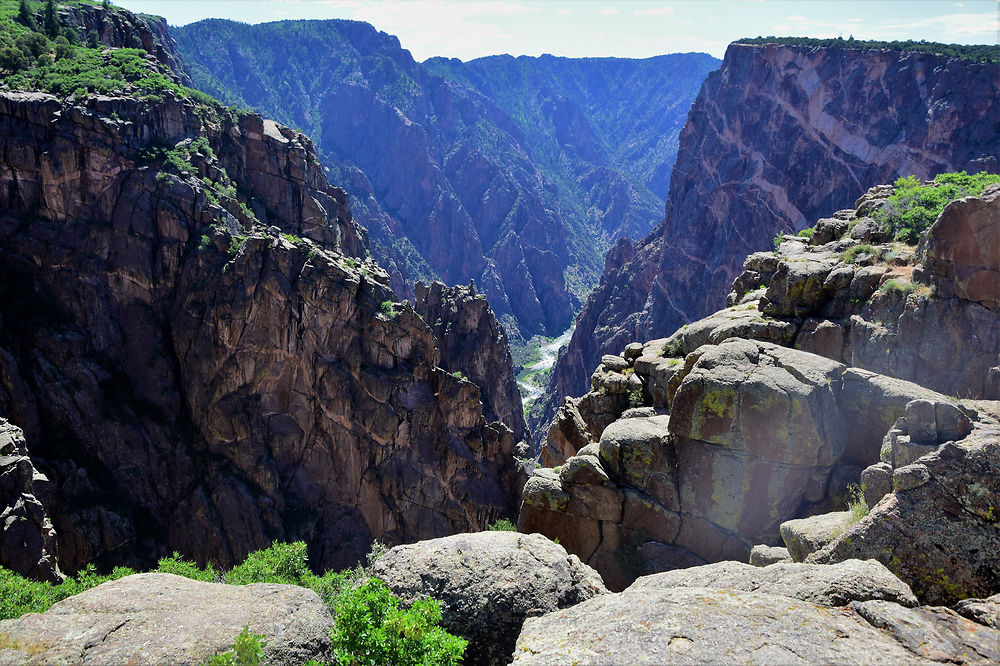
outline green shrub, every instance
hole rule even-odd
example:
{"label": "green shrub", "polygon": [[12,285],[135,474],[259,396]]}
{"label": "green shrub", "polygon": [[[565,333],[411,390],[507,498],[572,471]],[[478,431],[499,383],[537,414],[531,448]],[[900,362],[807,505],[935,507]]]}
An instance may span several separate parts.
{"label": "green shrub", "polygon": [[266,645],[264,634],[256,634],[249,631],[249,627],[247,624],[236,637],[234,641],[234,647],[229,651],[215,655],[204,663],[208,666],[258,666],[262,663],[263,655],[263,649]]}
{"label": "green shrub", "polygon": [[848,525],[852,525],[858,522],[866,516],[867,516],[870,510],[864,497],[862,489],[857,484],[852,484],[847,487],[851,498],[848,503],[848,510],[850,514]]}
{"label": "green shrub", "polygon": [[59,585],[27,579],[7,569],[0,567],[0,620],[15,618],[29,612],[41,613],[48,609],[52,604],[96,586],[104,582],[136,573],[129,568],[117,567],[110,574],[100,575],[96,573],[94,565],[90,564],[74,577],[68,577]]}
{"label": "green shrub", "polygon": [[668,342],[664,347],[663,356],[666,357],[679,357],[683,356],[683,342],[680,337],[676,337]]}
{"label": "green shrub", "polygon": [[488,531],[507,531],[516,532],[517,530],[516,526],[508,519],[499,519],[487,528]]}
{"label": "green shrub", "polygon": [[645,402],[642,390],[637,388],[628,393],[628,397],[629,407],[635,408],[644,406]]}
{"label": "green shrub", "polygon": [[276,541],[267,549],[252,553],[240,564],[225,574],[224,581],[229,584],[242,585],[257,583],[272,583],[301,585],[304,577],[312,575],[308,567],[306,543],[300,541],[292,543],[281,543]]}
{"label": "green shrub", "polygon": [[784,242],[784,232],[779,232],[772,238],[772,243],[774,251],[777,251],[782,243]]}
{"label": "green shrub", "polygon": [[386,317],[390,319],[394,319],[401,313],[396,308],[396,304],[390,300],[381,302],[380,307],[380,312]]}
{"label": "green shrub", "polygon": [[461,380],[468,381],[468,377],[461,371],[460,370],[451,373],[454,377]]}
{"label": "green shrub", "polygon": [[865,255],[869,256],[874,260],[880,260],[884,255],[884,249],[871,246],[867,244],[860,244],[850,248],[842,253],[840,259],[846,263],[852,264],[864,258]]}
{"label": "green shrub", "polygon": [[156,571],[162,573],[167,573],[182,576],[190,579],[207,582],[219,582],[221,578],[220,574],[210,564],[204,569],[199,567],[193,562],[182,559],[179,553],[175,551],[170,557],[160,558]]}
{"label": "green shrub", "polygon": [[392,664],[399,666],[426,664],[459,664],[468,641],[445,632],[439,625],[442,615],[439,602],[431,599],[418,600],[408,609],[400,609],[400,600],[378,578],[370,578],[358,587],[346,590],[338,597],[335,606],[336,622],[331,637],[337,662],[344,665]]}
{"label": "green shrub", "polygon": [[887,201],[873,216],[877,223],[898,240],[912,245],[917,243],[922,232],[932,225],[947,204],[957,199],[981,194],[987,185],[1000,182],[1000,175],[982,173],[971,175],[964,172],[942,174],[936,177],[933,185],[924,185],[914,176],[901,178],[894,182],[896,190]]}
{"label": "green shrub", "polygon": [[800,230],[796,236],[805,238],[810,239],[812,238],[815,232],[815,228],[807,228]]}
{"label": "green shrub", "polygon": [[882,290],[887,293],[898,294],[905,296],[915,292],[921,285],[907,280],[889,279],[882,286]]}

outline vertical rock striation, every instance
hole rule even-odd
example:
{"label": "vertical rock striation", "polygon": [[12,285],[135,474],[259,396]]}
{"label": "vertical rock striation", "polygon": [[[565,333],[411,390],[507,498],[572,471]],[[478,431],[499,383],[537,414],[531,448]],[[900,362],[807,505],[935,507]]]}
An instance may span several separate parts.
{"label": "vertical rock striation", "polygon": [[[536,422],[548,422],[564,396],[585,391],[585,369],[597,366],[601,354],[618,351],[623,342],[661,337],[721,306],[728,287],[749,252],[769,248],[774,234],[797,229],[826,213],[847,207],[870,186],[912,173],[923,179],[947,171],[978,168],[1000,153],[1000,66],[925,54],[878,50],[732,44],[720,69],[707,77],[682,130],[661,233],[655,232],[631,251],[643,260],[628,267],[613,261],[580,316],[574,341],[554,371],[549,400]],[[655,279],[647,284],[644,276],[653,263]],[[616,297],[632,287],[638,292],[626,298]]]}

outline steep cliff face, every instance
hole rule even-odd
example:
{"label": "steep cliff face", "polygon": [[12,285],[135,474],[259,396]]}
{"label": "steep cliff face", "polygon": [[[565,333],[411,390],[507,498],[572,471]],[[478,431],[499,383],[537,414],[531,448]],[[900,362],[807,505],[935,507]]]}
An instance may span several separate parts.
{"label": "steep cliff face", "polygon": [[76,105],[42,94],[4,94],[0,106],[0,414],[25,430],[32,463],[52,481],[51,498],[44,503],[58,533],[59,560],[70,571],[87,562],[140,564],[175,549],[190,557],[230,564],[277,539],[305,539],[314,565],[326,568],[348,565],[366,552],[371,540],[408,541],[479,527],[513,509],[512,433],[504,425],[485,421],[477,387],[442,370],[432,330],[388,288],[389,276],[365,255],[364,233],[351,218],[346,192],[328,185],[309,139],[258,116],[167,98],[160,102],[92,97]]}
{"label": "steep cliff face", "polygon": [[[721,68],[706,79],[681,134],[661,236],[650,236],[635,252],[656,265],[656,277],[647,289],[641,279],[620,310],[604,310],[600,327],[618,330],[615,335],[578,326],[576,336],[608,341],[609,346],[571,344],[563,361],[553,374],[552,394],[540,422],[548,420],[563,397],[585,389],[579,368],[593,367],[601,356],[628,339],[646,339],[669,334],[679,326],[718,308],[748,252],[769,248],[775,233],[802,228],[807,221],[849,205],[870,186],[912,173],[923,179],[938,173],[993,164],[1000,153],[1000,66],[930,55],[876,50],[731,44]],[[593,303],[600,306],[632,285],[633,274],[644,272],[638,265],[629,272],[606,273]],[[588,304],[579,318],[583,322],[597,321]]]}
{"label": "steep cliff face", "polygon": [[[356,186],[348,188],[351,196],[365,202],[363,219],[371,232],[377,258],[400,268],[401,277],[463,285],[475,278],[512,339],[563,332],[599,274],[604,251],[618,235],[643,236],[658,217],[683,118],[704,75],[719,62],[702,54],[684,54],[648,61],[499,57],[466,63],[439,59],[417,64],[396,39],[363,23],[346,21],[300,21],[251,26],[222,21],[205,21],[173,31],[199,88],[220,98],[244,104],[297,126],[312,136],[331,169],[358,169]],[[655,108],[637,118],[629,111],[637,106]]]}
{"label": "steep cliff face", "polygon": [[512,431],[515,441],[521,441],[527,436],[520,393],[513,370],[513,364],[506,336],[484,296],[478,293],[475,285],[448,287],[437,281],[428,286],[418,282],[415,286],[414,309],[431,328],[435,336],[440,354],[440,364],[445,370],[470,381],[479,387],[485,416],[488,420],[501,422]]}

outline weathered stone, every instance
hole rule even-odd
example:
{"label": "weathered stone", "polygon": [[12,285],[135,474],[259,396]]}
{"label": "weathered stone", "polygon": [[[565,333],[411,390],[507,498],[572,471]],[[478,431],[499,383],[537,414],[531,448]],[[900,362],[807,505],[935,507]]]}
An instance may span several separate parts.
{"label": "weathered stone", "polygon": [[484,664],[507,664],[525,619],[574,605],[607,591],[600,576],[561,546],[538,534],[490,531],[457,535],[394,547],[374,563],[371,572],[407,603],[429,597],[442,601],[442,627],[470,640],[464,659],[469,663]]}
{"label": "weathered stone", "polygon": [[839,239],[848,231],[848,221],[836,218],[821,218],[814,226],[814,232],[810,240],[810,245],[822,245]]}
{"label": "weathered stone", "polygon": [[1000,631],[978,625],[946,608],[934,607],[906,608],[890,601],[871,600],[851,602],[850,607],[875,627],[881,629],[918,657],[937,662],[962,663],[997,663],[1000,659]]}
{"label": "weathered stone", "polygon": [[941,298],[955,297],[975,302],[994,309],[1000,308],[1000,235],[997,231],[1000,220],[1000,188],[992,187],[980,197],[963,199],[948,204],[937,220],[926,232],[918,252],[918,259],[922,265],[919,275],[929,278]]}
{"label": "weathered stone", "polygon": [[627,345],[626,346],[622,354],[626,361],[633,361],[643,354],[645,345],[642,343],[634,342]]}
{"label": "weathered stone", "polygon": [[810,561],[828,563],[850,558],[876,558],[908,584],[923,603],[950,605],[963,598],[988,596],[1000,590],[1000,573],[994,565],[1000,558],[1000,525],[997,521],[996,507],[1000,505],[1000,433],[994,428],[981,427],[959,443],[944,443],[934,452],[920,459],[919,463],[897,470],[907,480],[893,492],[872,508],[868,515],[823,549],[811,556]]}
{"label": "weathered stone", "polygon": [[865,601],[875,599],[897,602],[906,606],[915,606],[917,601],[909,587],[876,561],[849,560],[833,565],[790,563],[774,563],[769,566],[760,566],[730,561],[665,572],[639,578],[627,590],[636,592],[662,590],[677,587],[707,588],[785,596],[829,607],[844,606],[853,601]]}
{"label": "weathered stone", "polygon": [[635,418],[616,421],[606,428],[600,439],[600,457],[609,473],[619,482],[630,485],[648,494],[673,510],[677,508],[676,489],[674,485],[672,472],[675,456],[672,443],[669,437],[669,416],[655,416],[648,418]]}
{"label": "weathered stone", "polygon": [[589,456],[573,456],[562,465],[560,471],[560,480],[564,483],[587,484],[600,484],[607,483],[609,478],[597,457]]}
{"label": "weathered stone", "polygon": [[890,242],[892,239],[890,234],[882,229],[880,225],[873,219],[869,217],[861,217],[850,231],[849,236],[860,243],[867,244],[878,244]]}
{"label": "weathered stone", "polygon": [[111,581],[56,603],[44,614],[27,614],[18,619],[0,621],[0,664],[86,663],[91,664],[159,663],[198,664],[206,662],[212,655],[231,649],[236,636],[246,625],[252,633],[265,634],[264,663],[298,665],[310,659],[323,661],[333,659],[329,633],[334,624],[329,612],[316,592],[292,585],[260,584],[240,586],[200,582],[169,574],[152,573],[134,575]]}
{"label": "weathered stone", "polygon": [[64,578],[58,567],[56,533],[40,497],[51,493],[50,481],[34,467],[21,429],[0,417],[0,565],[23,576],[51,582],[59,582]]}
{"label": "weathered stone", "polygon": [[821,261],[807,260],[805,261],[783,261],[771,279],[765,296],[769,304],[762,310],[765,314],[776,316],[806,316],[818,312],[830,297],[823,287],[824,283],[834,266],[834,260]]}
{"label": "weathered stone", "polygon": [[799,663],[891,664],[913,661],[912,654],[858,616],[784,596],[699,588],[676,588],[664,590],[629,590],[620,594],[601,595],[571,608],[526,621],[514,652],[514,664],[619,663],[640,664],[695,663]]}
{"label": "weathered stone", "polygon": [[607,354],[601,357],[601,362],[607,371],[612,372],[622,372],[628,368],[629,364],[627,360],[620,356]]}
{"label": "weathered stone", "polygon": [[780,527],[780,534],[794,562],[803,562],[807,556],[821,549],[842,534],[850,524],[851,516],[850,512],[844,511],[818,515],[784,522]]}
{"label": "weathered stone", "polygon": [[845,329],[841,325],[825,320],[808,319],[804,322],[795,339],[794,348],[810,353],[816,354],[842,363],[843,352],[845,341]]}
{"label": "weathered stone", "polygon": [[771,546],[760,544],[754,546],[751,551],[749,561],[751,565],[758,567],[765,567],[771,564],[786,562],[793,562],[787,548]]}
{"label": "weathered stone", "polygon": [[959,602],[954,606],[957,613],[980,624],[991,627],[995,629],[1000,629],[1000,593],[984,599],[966,599]]}
{"label": "weathered stone", "polygon": [[874,507],[881,498],[892,491],[892,466],[884,461],[865,468],[861,476],[861,487],[864,499],[868,507]]}
{"label": "weathered stone", "polygon": [[571,398],[567,398],[550,427],[541,451],[541,464],[546,467],[553,467],[561,464],[585,446],[591,443],[588,427],[577,407],[577,402]]}
{"label": "weathered stone", "polygon": [[913,463],[898,468],[893,471],[893,491],[902,491],[911,490],[920,486],[930,481],[931,475],[926,466],[919,463]]}

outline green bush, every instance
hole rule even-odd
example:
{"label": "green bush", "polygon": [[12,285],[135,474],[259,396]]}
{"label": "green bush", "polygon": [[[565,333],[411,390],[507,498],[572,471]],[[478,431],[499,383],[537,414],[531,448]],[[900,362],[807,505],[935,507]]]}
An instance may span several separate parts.
{"label": "green bush", "polygon": [[809,228],[801,229],[797,234],[798,237],[802,237],[805,238],[810,239],[814,236],[815,228]]}
{"label": "green bush", "polygon": [[418,600],[408,609],[400,609],[400,600],[378,578],[370,578],[358,587],[346,590],[339,596],[335,605],[336,623],[331,635],[337,663],[345,665],[373,665],[392,664],[396,666],[427,664],[459,664],[468,641],[445,632],[439,625],[442,615],[439,602],[431,599]]}
{"label": "green bush", "polygon": [[517,530],[516,526],[508,519],[499,519],[487,528],[488,531],[507,531],[516,532]]}
{"label": "green bush", "polygon": [[401,313],[396,308],[396,304],[392,301],[388,300],[382,302],[380,305],[380,312],[386,317],[390,319],[394,319]]}
{"label": "green bush", "polygon": [[27,579],[7,569],[0,567],[0,620],[15,618],[29,612],[41,613],[48,609],[52,604],[96,586],[104,582],[136,573],[132,570],[124,567],[117,567],[108,575],[97,575],[94,565],[90,564],[74,577],[67,577],[61,584],[55,584]]}
{"label": "green bush", "polygon": [[840,259],[846,263],[853,264],[862,259],[865,255],[869,256],[874,260],[878,260],[882,258],[884,254],[884,249],[865,244],[860,244],[852,247],[842,253]]}
{"label": "green bush", "polygon": [[193,562],[182,559],[179,553],[175,552],[169,557],[162,558],[158,561],[157,572],[166,573],[182,576],[190,579],[208,582],[220,582],[221,576],[210,563],[205,569],[199,567]]}
{"label": "green bush", "polygon": [[270,548],[252,553],[240,564],[225,574],[224,579],[226,583],[240,585],[255,583],[272,583],[301,585],[304,577],[312,575],[308,567],[306,543],[299,541],[292,543],[284,543],[274,542]]}
{"label": "green bush", "polygon": [[882,286],[882,290],[888,293],[899,294],[905,296],[915,292],[921,285],[907,280],[889,279]]}
{"label": "green bush", "polygon": [[932,225],[947,204],[957,199],[981,194],[987,185],[1000,182],[1000,175],[982,173],[971,175],[964,172],[942,174],[936,177],[933,185],[924,185],[913,175],[895,181],[896,190],[889,198],[886,204],[872,215],[878,224],[898,240],[912,245],[917,243],[922,232]]}
{"label": "green bush", "polygon": [[258,666],[262,663],[263,655],[263,649],[266,645],[264,634],[256,634],[249,631],[249,627],[247,624],[236,637],[234,641],[234,646],[232,650],[215,655],[204,663],[208,666]]}

